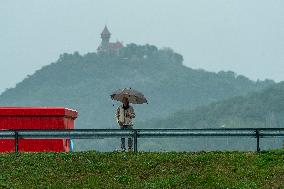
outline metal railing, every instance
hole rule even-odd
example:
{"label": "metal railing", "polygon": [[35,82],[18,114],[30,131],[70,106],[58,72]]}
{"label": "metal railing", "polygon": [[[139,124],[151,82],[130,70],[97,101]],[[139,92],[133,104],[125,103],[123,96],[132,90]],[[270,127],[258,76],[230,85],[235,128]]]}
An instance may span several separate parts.
{"label": "metal railing", "polygon": [[251,137],[256,138],[256,151],[260,153],[260,138],[269,137],[284,137],[284,128],[239,128],[235,129],[231,128],[222,128],[218,129],[132,129],[128,130],[114,129],[77,129],[69,130],[71,129],[63,130],[0,130],[0,139],[15,139],[15,152],[19,152],[19,139],[82,139],[111,138],[132,137],[134,140],[134,152],[138,151],[137,145],[138,143],[138,138],[150,138],[173,137],[238,137]]}

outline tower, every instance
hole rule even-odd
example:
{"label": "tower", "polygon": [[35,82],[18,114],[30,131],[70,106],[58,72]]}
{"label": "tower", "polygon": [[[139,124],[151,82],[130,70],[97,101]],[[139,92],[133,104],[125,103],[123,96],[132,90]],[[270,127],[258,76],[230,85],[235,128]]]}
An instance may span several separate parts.
{"label": "tower", "polygon": [[102,53],[119,53],[119,50],[124,47],[123,46],[122,42],[118,41],[114,42],[116,43],[111,43],[110,40],[111,34],[108,29],[107,26],[105,26],[101,34],[101,39],[102,39],[101,43],[97,49],[97,52]]}
{"label": "tower", "polygon": [[102,50],[107,50],[109,47],[109,42],[111,35],[111,34],[108,29],[107,26],[105,26],[101,34],[102,41],[101,42],[101,46]]}

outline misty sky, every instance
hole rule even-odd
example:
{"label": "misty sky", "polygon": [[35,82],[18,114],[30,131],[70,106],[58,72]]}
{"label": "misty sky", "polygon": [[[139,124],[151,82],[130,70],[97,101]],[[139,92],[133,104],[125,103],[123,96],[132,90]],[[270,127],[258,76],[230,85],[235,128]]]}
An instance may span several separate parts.
{"label": "misty sky", "polygon": [[120,40],[125,44],[133,42],[139,44],[151,44],[161,47],[170,47],[184,56],[184,64],[193,68],[199,68],[211,71],[230,70],[255,80],[269,78],[277,81],[284,80],[284,0],[278,0],[147,0],[63,0],[2,0],[0,4],[0,91],[13,86],[27,76],[43,66],[56,61],[61,53],[72,53],[77,50],[80,54],[95,52],[100,42],[100,33],[106,23],[112,35],[111,41]]}

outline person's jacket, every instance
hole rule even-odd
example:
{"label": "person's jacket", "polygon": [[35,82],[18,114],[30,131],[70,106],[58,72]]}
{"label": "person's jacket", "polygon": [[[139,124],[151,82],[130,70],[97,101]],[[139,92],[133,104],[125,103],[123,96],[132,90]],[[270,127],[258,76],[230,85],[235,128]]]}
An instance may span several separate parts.
{"label": "person's jacket", "polygon": [[126,109],[124,109],[123,105],[121,105],[117,108],[116,115],[116,119],[118,123],[121,122],[124,124],[122,125],[133,125],[132,119],[135,118],[135,113],[133,107],[129,105],[130,106]]}

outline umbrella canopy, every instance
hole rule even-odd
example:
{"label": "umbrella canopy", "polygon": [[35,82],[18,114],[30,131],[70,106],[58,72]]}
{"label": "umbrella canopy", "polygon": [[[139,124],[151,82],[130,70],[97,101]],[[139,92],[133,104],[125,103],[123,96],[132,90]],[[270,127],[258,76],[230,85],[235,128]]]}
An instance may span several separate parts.
{"label": "umbrella canopy", "polygon": [[127,88],[123,89],[119,89],[115,91],[110,95],[112,100],[123,101],[121,100],[125,97],[128,98],[129,102],[129,103],[136,104],[140,104],[147,103],[147,100],[142,93],[136,90],[129,88],[130,89]]}

